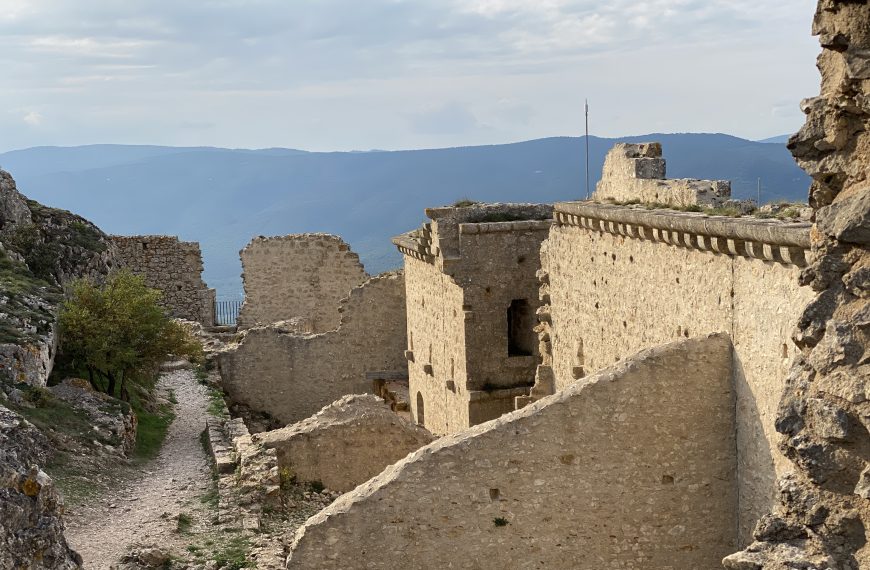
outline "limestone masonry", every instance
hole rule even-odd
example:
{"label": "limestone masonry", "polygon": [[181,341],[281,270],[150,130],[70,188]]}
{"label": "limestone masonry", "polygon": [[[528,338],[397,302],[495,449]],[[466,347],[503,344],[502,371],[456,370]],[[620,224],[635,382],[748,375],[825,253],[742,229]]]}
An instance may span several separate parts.
{"label": "limestone masonry", "polygon": [[195,242],[181,242],[177,237],[167,236],[112,236],[111,238],[117,249],[122,263],[135,274],[144,276],[147,285],[163,292],[162,302],[174,317],[200,322],[205,326],[214,326],[214,311],[215,291],[207,287],[201,277],[203,267],[200,246]]}
{"label": "limestone masonry", "polygon": [[305,319],[309,332],[319,333],[335,329],[339,324],[341,316],[338,311],[339,302],[349,291],[365,282],[368,277],[358,257],[340,237],[327,234],[296,234],[279,237],[259,237],[252,240],[240,253],[242,263],[245,300],[238,318],[239,327],[246,328],[297,318]]}
{"label": "limestone masonry", "polygon": [[637,351],[677,338],[722,331],[731,334],[734,348],[733,382],[736,394],[740,533],[741,544],[749,541],[757,519],[768,510],[776,494],[775,479],[788,465],[778,448],[774,417],[790,363],[798,351],[789,336],[812,292],[798,285],[798,276],[809,241],[808,225],[762,220],[734,219],[660,210],[654,211],[609,205],[571,202],[556,204],[556,222],[542,250],[541,296],[546,302],[542,312],[543,370],[538,374],[555,385],[538,387],[541,396],[563,388]]}
{"label": "limestone masonry", "polygon": [[716,206],[730,198],[731,192],[730,182],[722,180],[666,179],[666,163],[662,155],[662,146],[658,143],[633,144],[619,143],[614,146],[606,156],[601,179],[596,188],[595,194],[596,200],[611,200],[619,202],[635,201],[639,202],[664,204],[674,206],[689,206],[693,205]]}
{"label": "limestone masonry", "polygon": [[540,266],[540,244],[546,237],[551,224],[552,206],[521,204],[480,204],[471,206],[426,209],[426,215],[432,220],[416,231],[396,237],[393,241],[404,255],[407,298],[409,395],[412,414],[417,423],[438,434],[452,433],[497,417],[513,409],[515,396],[527,394],[533,383],[538,357],[537,340],[533,331],[538,306],[536,272]]}
{"label": "limestone masonry", "polygon": [[678,341],[643,352],[560,392],[500,418],[442,438],[417,451],[344,496],[313,517],[297,533],[288,564],[290,569],[515,568],[713,569],[735,546],[736,469],[731,346],[725,334]]}
{"label": "limestone masonry", "polygon": [[434,439],[429,432],[412,424],[391,411],[381,399],[373,395],[354,395],[344,397],[324,408],[313,416],[293,425],[254,436],[254,441],[262,443],[265,447],[277,450],[278,467],[287,469],[301,481],[318,481],[331,490],[347,492],[374,476],[409,453],[429,443]]}
{"label": "limestone masonry", "polygon": [[337,328],[316,334],[304,332],[282,324],[255,327],[245,331],[241,339],[221,354],[219,364],[224,387],[232,399],[257,411],[267,413],[285,424],[297,422],[315,413],[325,406],[347,394],[370,392],[372,383],[369,373],[402,371],[406,365],[403,353],[406,342],[405,290],[403,274],[399,273],[386,273],[369,279],[345,293],[346,297],[336,304],[334,311],[340,318]]}

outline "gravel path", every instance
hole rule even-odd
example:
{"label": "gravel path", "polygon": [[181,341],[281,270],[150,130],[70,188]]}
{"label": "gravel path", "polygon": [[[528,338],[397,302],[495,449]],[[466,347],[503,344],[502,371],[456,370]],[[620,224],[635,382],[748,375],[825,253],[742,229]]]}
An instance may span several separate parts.
{"label": "gravel path", "polygon": [[177,530],[177,515],[183,512],[193,519],[193,531],[209,526],[213,513],[199,499],[209,488],[211,477],[210,466],[199,440],[207,418],[208,397],[206,388],[198,383],[190,369],[163,373],[158,386],[166,391],[173,390],[178,402],[175,407],[175,417],[158,457],[140,468],[140,473],[111,496],[92,502],[88,507],[68,513],[66,536],[72,547],[82,555],[85,569],[107,569],[129,551],[130,544],[154,544],[173,549],[182,549],[187,540]]}

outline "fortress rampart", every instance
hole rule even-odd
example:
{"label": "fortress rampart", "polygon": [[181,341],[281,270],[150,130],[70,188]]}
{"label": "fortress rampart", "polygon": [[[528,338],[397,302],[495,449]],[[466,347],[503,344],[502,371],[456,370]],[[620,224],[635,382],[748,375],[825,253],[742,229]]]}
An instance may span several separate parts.
{"label": "fortress rampart", "polygon": [[790,364],[798,351],[789,336],[812,292],[798,285],[798,276],[809,242],[809,224],[705,216],[701,214],[576,202],[556,204],[555,223],[543,248],[541,297],[547,303],[542,311],[542,335],[551,353],[544,360],[552,364],[553,389],[560,390],[634,352],[678,338],[721,331],[731,334],[734,348],[733,382],[735,386],[741,542],[749,540],[755,522],[769,508],[776,492],[775,479],[787,466],[778,448],[774,417]]}
{"label": "fortress rampart", "polygon": [[143,276],[148,286],[162,291],[163,295],[162,302],[173,316],[199,322],[205,326],[212,326],[214,322],[214,309],[215,291],[207,287],[201,276],[203,268],[202,258],[199,244],[195,242],[182,242],[176,236],[111,236],[111,240],[116,247],[121,264],[127,267],[135,274]]}
{"label": "fortress rampart", "polygon": [[243,270],[245,297],[237,322],[242,329],[297,318],[307,319],[312,332],[323,332],[335,329],[340,321],[339,302],[352,289],[362,284],[368,277],[358,257],[340,237],[327,234],[295,234],[279,237],[259,237],[252,240],[240,253]]}

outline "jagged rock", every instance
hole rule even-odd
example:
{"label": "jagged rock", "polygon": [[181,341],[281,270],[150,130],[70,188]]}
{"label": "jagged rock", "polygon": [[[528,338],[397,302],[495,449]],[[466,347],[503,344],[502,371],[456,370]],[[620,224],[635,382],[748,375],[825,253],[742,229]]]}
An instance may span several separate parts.
{"label": "jagged rock", "polygon": [[870,186],[854,189],[853,194],[819,210],[817,214],[817,223],[819,230],[841,241],[865,245],[870,243]]}
{"label": "jagged rock", "polygon": [[48,453],[47,439],[36,428],[8,409],[0,405],[0,522],[0,568],[55,569],[72,569],[81,567],[82,558],[68,546],[63,534],[64,527],[62,519],[63,503],[50,478],[37,467],[37,463],[45,463]]}
{"label": "jagged rock", "polygon": [[[797,470],[780,482],[780,503],[774,509],[776,524],[757,528],[756,541],[744,551],[726,558],[723,565],[730,570],[803,568],[808,569],[853,569],[870,567],[870,553],[865,545],[870,522],[870,467],[867,460],[867,428],[870,423],[870,361],[870,336],[867,325],[870,320],[870,249],[870,186],[867,179],[870,165],[870,51],[870,4],[865,0],[819,0],[812,28],[823,48],[818,64],[822,79],[821,96],[804,101],[802,106],[808,120],[788,145],[801,167],[813,178],[809,202],[816,212],[809,263],[800,280],[820,293],[803,314],[793,338],[804,353],[796,362],[784,391],[776,429],[787,436],[779,446]],[[797,538],[791,529],[806,529],[806,538]]]}
{"label": "jagged rock", "polygon": [[31,213],[24,197],[18,192],[15,181],[9,173],[4,171],[0,170],[0,231],[9,225],[26,224],[31,223]]}
{"label": "jagged rock", "polygon": [[13,285],[0,292],[0,383],[23,383],[43,387],[53,366],[56,349],[56,314],[61,295],[61,287],[78,278],[102,279],[116,264],[116,250],[105,234],[85,219],[66,211],[47,207],[28,199],[17,191],[14,180],[7,172],[0,170],[0,272],[4,281]]}
{"label": "jagged rock", "polygon": [[75,408],[84,412],[88,417],[93,430],[108,445],[103,445],[103,449],[114,450],[124,456],[131,452],[135,446],[138,421],[135,414],[130,407],[123,404],[105,393],[94,391],[87,380],[75,378],[68,378],[61,383],[49,389],[56,398],[68,402]]}

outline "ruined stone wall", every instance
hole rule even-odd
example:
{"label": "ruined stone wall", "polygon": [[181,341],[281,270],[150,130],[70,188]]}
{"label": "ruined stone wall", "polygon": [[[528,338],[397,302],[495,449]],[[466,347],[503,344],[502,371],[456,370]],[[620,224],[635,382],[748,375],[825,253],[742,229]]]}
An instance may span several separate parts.
{"label": "ruined stone wall", "polygon": [[[412,417],[420,423],[420,403],[423,408],[423,424],[436,434],[451,433],[494,418],[514,409],[514,397],[529,393],[538,359],[538,344],[534,334],[535,312],[540,305],[536,273],[540,266],[540,246],[550,227],[551,206],[522,204],[483,204],[469,207],[435,208],[425,211],[432,221],[416,233],[395,238],[394,242],[405,255],[409,327],[409,343],[413,340],[413,358],[409,365],[409,388]],[[525,320],[514,317],[515,335],[508,334],[512,314],[525,314]]]}
{"label": "ruined stone wall", "polygon": [[820,0],[813,24],[813,34],[818,35],[823,49],[817,63],[822,77],[820,96],[804,101],[802,106],[808,120],[788,145],[800,165],[813,179],[809,200],[815,211],[810,263],[799,278],[816,294],[803,311],[792,336],[802,352],[792,365],[775,424],[782,436],[779,447],[791,462],[792,472],[780,480],[779,502],[754,532],[755,543],[724,561],[729,570],[803,568],[810,570],[870,568],[870,546],[867,539],[870,522],[870,404],[868,386],[870,379],[870,187],[867,176],[870,166],[870,6],[865,0]]}
{"label": "ruined stone wall", "polygon": [[682,207],[695,205],[714,206],[729,198],[731,194],[730,182],[724,180],[666,179],[666,162],[662,155],[662,148],[660,143],[620,143],[615,145],[606,156],[601,179],[595,188],[594,199],[600,201],[609,200],[618,202],[637,201],[645,203],[656,203]]}
{"label": "ruined stone wall", "polygon": [[544,568],[705,569],[717,567],[722,556],[736,545],[735,513],[736,493],[730,343],[724,335],[680,341],[645,352],[566,390],[498,419],[440,439],[390,467],[314,516],[297,533],[288,569],[365,568]]}
{"label": "ruined stone wall", "polygon": [[257,411],[266,412],[285,423],[292,423],[308,417],[346,394],[371,392],[371,384],[365,373],[375,371],[396,371],[405,369],[406,323],[404,281],[402,273],[387,273],[373,278],[350,291],[337,310],[342,319],[336,330],[316,334],[286,333],[280,326],[256,327],[247,331],[241,342],[220,354],[219,363],[224,387],[233,401],[246,405]]}
{"label": "ruined stone wall", "polygon": [[[572,204],[557,204],[557,220],[546,245],[543,263],[549,278],[552,360],[558,390],[639,350],[678,338],[721,331],[731,334],[735,349],[735,380],[737,403],[737,434],[740,468],[740,540],[747,542],[756,521],[767,510],[775,497],[775,479],[787,466],[776,446],[775,414],[788,366],[798,351],[788,336],[811,292],[797,284],[798,265],[705,250],[701,236],[679,233],[654,237],[650,229],[645,239],[625,225],[595,224],[596,207],[603,213],[640,211],[610,206],[584,205],[585,218],[558,213],[572,210]],[[808,239],[806,226],[731,220],[739,228],[758,226],[766,236],[769,228],[780,227]],[[666,224],[685,219],[711,220],[700,215],[644,211],[641,215]]]}
{"label": "ruined stone wall", "polygon": [[121,263],[135,274],[144,276],[147,286],[163,291],[162,303],[170,312],[172,316],[199,322],[205,326],[212,326],[214,322],[214,309],[215,291],[207,287],[201,277],[203,266],[199,243],[193,242],[183,242],[173,236],[112,236],[111,240],[117,248]]}
{"label": "ruined stone wall", "polygon": [[327,234],[297,234],[278,237],[256,237],[240,253],[243,270],[245,300],[238,317],[238,324],[243,329],[303,316],[310,321],[313,332],[323,332],[335,329],[339,323],[338,303],[353,288],[362,284],[368,277],[358,257],[340,237]]}
{"label": "ruined stone wall", "polygon": [[325,407],[315,415],[290,426],[256,435],[254,441],[261,443],[267,448],[276,450],[278,468],[287,469],[300,482],[320,481],[326,488],[335,491],[346,492],[381,472],[385,468],[415,450],[430,443],[435,438],[426,430],[414,425],[390,410],[381,398],[371,394],[346,396]]}

